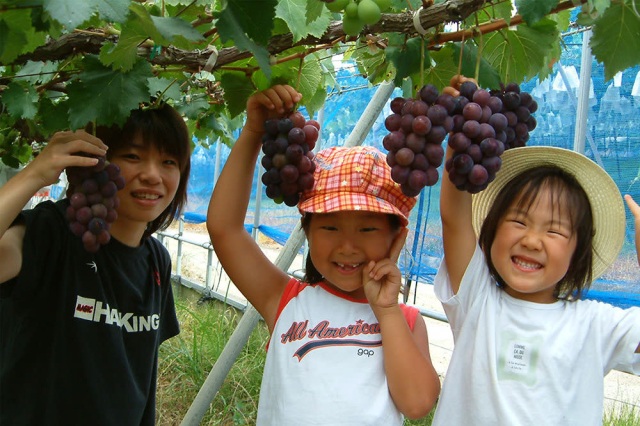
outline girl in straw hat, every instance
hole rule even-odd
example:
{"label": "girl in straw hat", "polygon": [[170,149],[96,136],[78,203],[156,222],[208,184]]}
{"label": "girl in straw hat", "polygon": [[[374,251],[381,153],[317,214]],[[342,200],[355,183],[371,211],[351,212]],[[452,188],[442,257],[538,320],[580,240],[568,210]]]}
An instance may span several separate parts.
{"label": "girl in straw hat", "polygon": [[614,261],[623,243],[625,217],[622,198],[615,184],[605,171],[586,157],[570,150],[547,147],[525,147],[508,150],[503,154],[502,168],[487,189],[475,195],[456,189],[446,175],[442,182],[440,207],[443,232],[444,258],[435,280],[435,292],[444,307],[453,332],[455,345],[436,411],[433,425],[601,425],[603,413],[603,376],[613,368],[640,373],[640,308],[624,310],[603,303],[580,299],[581,292]]}
{"label": "girl in straw hat", "polygon": [[372,147],[332,148],[317,153],[313,188],[304,192],[298,205],[309,246],[305,280],[293,279],[269,260],[243,226],[249,200],[255,163],[260,149],[266,118],[286,117],[302,96],[290,86],[278,85],[250,97],[247,104],[247,122],[234,146],[213,192],[208,212],[207,225],[216,254],[229,277],[262,316],[271,334],[261,389],[257,419],[259,425],[351,424],[364,425],[402,425],[404,416],[415,418],[425,416],[433,407],[440,390],[439,379],[430,359],[425,322],[416,310],[398,303],[402,275],[395,264],[407,234],[407,218],[416,200],[406,196],[392,180],[384,155]]}

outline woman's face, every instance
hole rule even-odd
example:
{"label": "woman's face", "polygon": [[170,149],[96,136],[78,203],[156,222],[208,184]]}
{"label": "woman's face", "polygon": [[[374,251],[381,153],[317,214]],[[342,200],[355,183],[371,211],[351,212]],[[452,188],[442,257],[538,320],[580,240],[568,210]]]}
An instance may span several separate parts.
{"label": "woman's face", "polygon": [[117,149],[113,152],[109,152],[109,160],[119,166],[126,183],[125,187],[117,193],[119,199],[118,218],[113,225],[117,227],[125,226],[145,229],[148,223],[156,219],[172,202],[176,193],[181,177],[179,165],[176,158],[160,151],[152,144],[144,144],[142,140],[138,135],[132,142]]}

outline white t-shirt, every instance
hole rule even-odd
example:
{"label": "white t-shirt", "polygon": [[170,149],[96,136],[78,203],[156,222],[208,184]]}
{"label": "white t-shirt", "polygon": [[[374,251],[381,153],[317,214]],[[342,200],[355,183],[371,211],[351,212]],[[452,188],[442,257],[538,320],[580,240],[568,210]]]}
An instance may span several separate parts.
{"label": "white t-shirt", "polygon": [[[399,426],[403,424],[403,417],[394,404],[389,392],[383,362],[383,351],[379,323],[367,301],[351,299],[336,292],[322,283],[311,285],[292,279],[286,289],[280,302],[279,313],[269,344],[260,394],[257,423],[260,426],[348,425],[353,426]],[[411,329],[419,312],[416,308],[400,305]]]}
{"label": "white t-shirt", "polygon": [[456,295],[451,290],[447,268],[443,260],[435,280],[435,293],[443,305],[452,329],[455,345],[436,410],[433,426],[480,425],[574,425],[578,426],[601,425],[603,413],[603,377],[613,368],[640,374],[640,355],[634,353],[640,341],[640,308],[632,308],[624,310],[601,302],[583,300],[572,302],[560,301],[550,304],[534,303],[513,298],[497,286],[488,269],[483,252],[477,247]]}

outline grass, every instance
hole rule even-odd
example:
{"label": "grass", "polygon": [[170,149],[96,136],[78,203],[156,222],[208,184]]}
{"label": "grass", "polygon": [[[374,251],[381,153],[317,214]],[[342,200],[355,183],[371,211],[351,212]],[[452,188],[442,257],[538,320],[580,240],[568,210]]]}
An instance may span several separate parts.
{"label": "grass", "polygon": [[[202,301],[197,293],[180,286],[175,293],[177,313],[181,328],[181,334],[167,341],[160,347],[158,374],[157,410],[157,426],[179,425],[184,417],[234,330],[243,313],[218,301]],[[211,426],[239,426],[255,424],[259,391],[266,354],[265,348],[269,335],[264,323],[259,322],[216,396],[200,424]],[[640,412],[634,406],[624,406],[604,414],[602,426],[640,426]],[[430,426],[432,421],[433,409],[430,415],[420,420],[405,420],[405,426]]]}

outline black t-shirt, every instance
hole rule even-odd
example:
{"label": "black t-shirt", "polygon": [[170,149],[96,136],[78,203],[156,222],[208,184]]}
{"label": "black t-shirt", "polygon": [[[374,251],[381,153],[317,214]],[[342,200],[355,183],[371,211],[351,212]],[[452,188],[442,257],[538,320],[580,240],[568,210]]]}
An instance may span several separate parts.
{"label": "black t-shirt", "polygon": [[24,240],[22,268],[17,278],[0,285],[0,425],[153,425],[155,421],[155,400],[159,343],[179,333],[170,281],[171,263],[167,250],[155,238],[147,238],[141,246],[134,248],[124,245],[113,238],[96,253],[85,252],[80,239],[70,232],[64,214],[68,201],[45,202],[21,214],[27,229]]}

